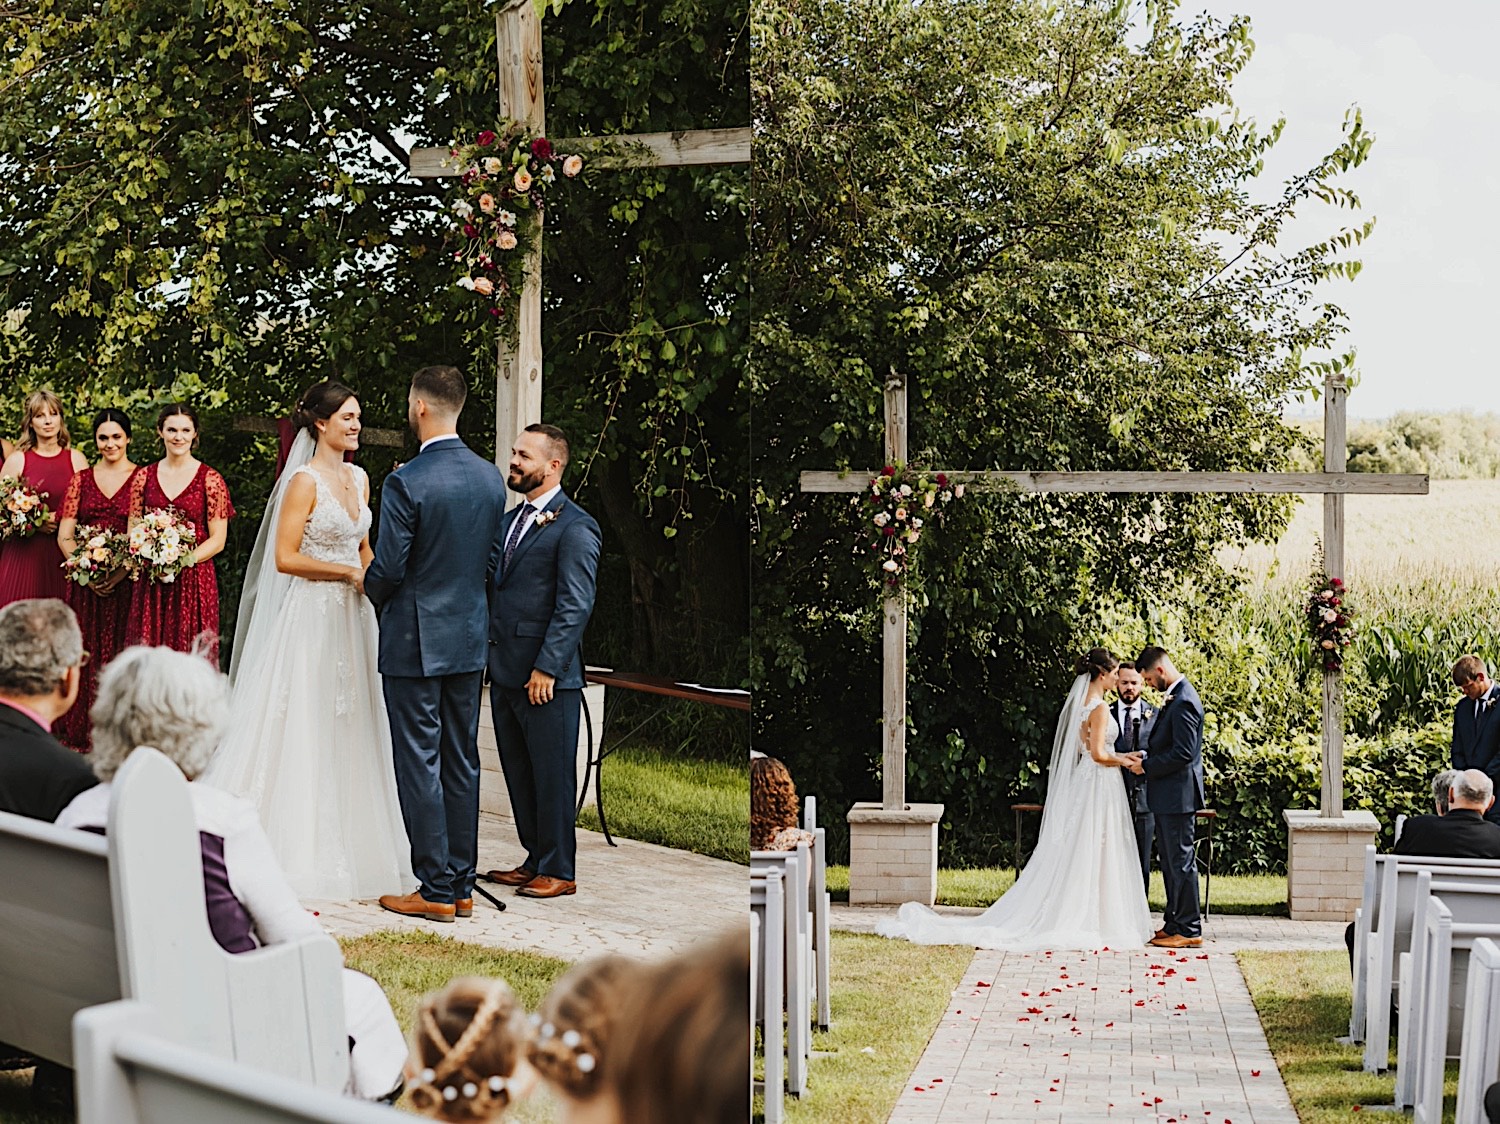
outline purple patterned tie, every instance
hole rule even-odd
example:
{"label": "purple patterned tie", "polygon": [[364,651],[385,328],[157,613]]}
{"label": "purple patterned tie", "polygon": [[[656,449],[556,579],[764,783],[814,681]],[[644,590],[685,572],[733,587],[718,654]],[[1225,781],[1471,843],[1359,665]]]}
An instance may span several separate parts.
{"label": "purple patterned tie", "polygon": [[523,505],[514,522],[512,530],[508,537],[503,556],[503,569],[508,569],[514,552],[525,530],[536,510],[531,504],[527,503]]}

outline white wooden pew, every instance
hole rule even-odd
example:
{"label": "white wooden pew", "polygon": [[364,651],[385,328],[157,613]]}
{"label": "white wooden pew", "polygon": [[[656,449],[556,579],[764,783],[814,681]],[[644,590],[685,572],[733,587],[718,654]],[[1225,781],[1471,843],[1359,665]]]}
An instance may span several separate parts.
{"label": "white wooden pew", "polygon": [[[813,860],[810,848],[804,842],[792,851],[751,852],[751,872],[782,869],[785,876],[784,940],[785,944],[785,997],[787,1017],[787,1088],[792,1095],[800,1097],[806,1090],[811,1049],[811,998],[813,979],[812,914],[810,908]],[[768,943],[773,938],[771,929],[762,931]]]}
{"label": "white wooden pew", "polygon": [[785,931],[785,903],[784,872],[776,869],[751,872],[751,906],[760,938],[758,963],[752,967],[752,977],[759,980],[752,1001],[752,1009],[758,1012],[763,1031],[764,1077],[764,1124],[781,1124],[784,1118],[785,1041],[782,1014],[784,995],[785,942],[777,936]]}
{"label": "white wooden pew", "polygon": [[816,1005],[816,1023],[820,1030],[828,1030],[831,1022],[831,899],[826,882],[826,830],[817,826],[816,797],[810,795],[805,798],[804,829],[815,835],[812,850],[813,861],[811,886],[812,934],[815,961],[814,986]]}
{"label": "white wooden pew", "polygon": [[328,1124],[395,1124],[414,1118],[389,1108],[361,1101],[281,1075],[271,1074],[182,1043],[166,1019],[141,1000],[125,1000],[85,1009],[75,1019],[79,1119],[125,1124],[290,1124],[321,1122]]}
{"label": "white wooden pew", "polygon": [[345,1088],[348,1071],[340,950],[326,933],[234,956],[223,951],[212,937],[206,912],[200,844],[185,779],[175,765],[157,751],[144,748],[133,753],[114,779],[108,837],[9,816],[0,819],[0,1040],[76,1069],[71,1023],[79,1009],[123,998],[144,1000],[159,1016],[164,1033],[194,1048],[336,1091]]}
{"label": "white wooden pew", "polygon": [[1455,1124],[1487,1124],[1483,1101],[1486,1088],[1500,1080],[1500,945],[1488,938],[1477,938],[1471,949],[1468,966],[1468,985],[1464,1007]]}
{"label": "white wooden pew", "polygon": [[1385,1072],[1389,1063],[1391,1005],[1397,991],[1399,956],[1410,949],[1414,924],[1419,924],[1413,913],[1417,875],[1425,869],[1435,877],[1500,882],[1500,866],[1490,860],[1467,860],[1425,856],[1386,855],[1379,874],[1378,902],[1373,911],[1373,924],[1363,949],[1356,943],[1355,956],[1366,955],[1364,998],[1365,1016],[1365,1043],[1363,1067],[1367,1072]]}

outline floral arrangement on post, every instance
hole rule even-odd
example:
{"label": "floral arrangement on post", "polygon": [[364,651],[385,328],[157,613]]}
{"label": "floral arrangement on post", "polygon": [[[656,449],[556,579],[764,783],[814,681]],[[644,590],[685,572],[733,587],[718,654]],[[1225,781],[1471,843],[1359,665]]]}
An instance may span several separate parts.
{"label": "floral arrangement on post", "polygon": [[52,514],[45,504],[39,492],[28,485],[21,477],[0,477],[0,539],[26,539],[40,532],[50,531],[52,527]]}
{"label": "floral arrangement on post", "polygon": [[535,249],[547,191],[557,181],[559,169],[564,179],[575,179],[584,167],[581,155],[557,153],[547,138],[529,136],[519,124],[510,123],[498,131],[483,129],[470,144],[455,145],[450,151],[454,163],[460,170],[460,197],[452,205],[464,245],[452,255],[459,266],[459,286],[483,298],[490,316],[506,322],[508,330],[514,331],[517,305],[525,277],[527,255]]}
{"label": "floral arrangement on post", "polygon": [[163,584],[171,584],[181,572],[194,564],[193,552],[197,544],[193,525],[183,513],[172,507],[150,509],[130,528],[128,539],[131,568],[136,577]]}
{"label": "floral arrangement on post", "polygon": [[129,538],[106,529],[82,525],[77,528],[75,536],[76,548],[62,563],[66,579],[84,587],[108,577],[116,571],[127,566],[130,560]]}
{"label": "floral arrangement on post", "polygon": [[865,509],[862,519],[870,537],[869,549],[879,560],[882,584],[889,590],[899,589],[903,585],[911,565],[916,545],[920,541],[926,522],[940,514],[943,506],[964,495],[964,484],[954,482],[944,473],[929,475],[911,470],[905,464],[887,465],[873,480],[864,495],[854,497],[854,504]]}
{"label": "floral arrangement on post", "polygon": [[1325,671],[1341,671],[1343,664],[1343,650],[1351,644],[1354,636],[1354,612],[1347,603],[1347,589],[1341,578],[1331,577],[1324,573],[1321,558],[1312,578],[1312,585],[1304,610],[1315,656],[1320,658]]}

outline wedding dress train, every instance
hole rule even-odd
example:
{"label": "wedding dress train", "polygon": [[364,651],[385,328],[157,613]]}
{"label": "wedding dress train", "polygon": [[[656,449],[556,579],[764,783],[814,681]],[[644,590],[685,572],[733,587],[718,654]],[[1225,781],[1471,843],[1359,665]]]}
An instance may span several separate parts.
{"label": "wedding dress train", "polygon": [[[1082,726],[1089,713],[1104,702],[1083,703],[1089,681],[1086,675],[1076,680],[1059,720],[1040,835],[1036,849],[1012,888],[978,916],[941,915],[919,903],[902,904],[896,917],[879,923],[877,933],[923,944],[963,944],[1002,950],[1090,950],[1137,947],[1149,941],[1154,928],[1143,888],[1135,833],[1119,767],[1095,764],[1083,741]],[[1112,716],[1106,742],[1111,748],[1120,731]]]}

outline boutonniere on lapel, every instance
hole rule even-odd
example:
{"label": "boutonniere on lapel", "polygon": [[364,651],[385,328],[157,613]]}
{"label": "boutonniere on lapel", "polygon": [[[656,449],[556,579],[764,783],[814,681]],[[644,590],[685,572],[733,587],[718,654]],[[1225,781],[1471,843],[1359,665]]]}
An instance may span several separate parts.
{"label": "boutonniere on lapel", "polygon": [[1489,695],[1481,701],[1481,713],[1488,713],[1497,701],[1495,695]]}
{"label": "boutonniere on lapel", "polygon": [[538,531],[556,520],[559,516],[561,512],[557,510],[539,512],[534,518],[533,525]]}

